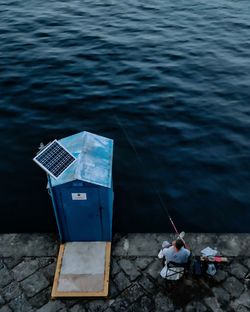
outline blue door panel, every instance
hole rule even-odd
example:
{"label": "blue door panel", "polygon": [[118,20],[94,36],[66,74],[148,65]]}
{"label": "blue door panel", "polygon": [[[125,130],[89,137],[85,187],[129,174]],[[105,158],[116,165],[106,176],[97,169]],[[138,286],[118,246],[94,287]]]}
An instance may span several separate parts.
{"label": "blue door panel", "polygon": [[[81,241],[102,240],[101,218],[98,200],[98,192],[96,188],[74,187],[69,187],[61,190],[60,195],[62,202],[63,217],[66,222],[68,241]],[[80,199],[77,199],[77,194],[79,194]]]}

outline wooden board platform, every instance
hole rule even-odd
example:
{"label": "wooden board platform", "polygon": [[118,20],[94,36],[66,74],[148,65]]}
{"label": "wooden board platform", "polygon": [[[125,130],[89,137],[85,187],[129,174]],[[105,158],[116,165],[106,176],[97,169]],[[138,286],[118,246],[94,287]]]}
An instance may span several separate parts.
{"label": "wooden board platform", "polygon": [[111,242],[70,242],[60,245],[56,269],[52,291],[52,298],[61,297],[107,297],[108,295],[109,278],[111,254]]}

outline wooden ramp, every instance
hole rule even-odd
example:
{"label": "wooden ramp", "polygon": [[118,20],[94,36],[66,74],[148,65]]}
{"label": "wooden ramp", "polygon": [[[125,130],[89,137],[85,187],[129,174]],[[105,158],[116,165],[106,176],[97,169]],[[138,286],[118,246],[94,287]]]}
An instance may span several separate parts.
{"label": "wooden ramp", "polygon": [[108,296],[109,275],[110,267],[111,246],[111,242],[69,242],[60,245],[55,276],[52,291],[52,298],[61,297],[104,297]]}

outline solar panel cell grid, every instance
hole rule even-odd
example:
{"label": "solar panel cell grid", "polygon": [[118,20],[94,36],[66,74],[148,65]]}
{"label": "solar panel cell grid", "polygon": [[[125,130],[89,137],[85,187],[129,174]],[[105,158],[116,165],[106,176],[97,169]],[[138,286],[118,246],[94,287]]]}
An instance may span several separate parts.
{"label": "solar panel cell grid", "polygon": [[34,159],[35,162],[43,168],[43,169],[56,178],[58,178],[75,160],[74,156],[69,153],[66,149],[55,140],[47,147],[38,154]]}

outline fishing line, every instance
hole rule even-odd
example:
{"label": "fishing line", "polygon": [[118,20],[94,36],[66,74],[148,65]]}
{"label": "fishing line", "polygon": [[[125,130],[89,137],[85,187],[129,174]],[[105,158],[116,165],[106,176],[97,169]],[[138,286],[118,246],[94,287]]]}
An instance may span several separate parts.
{"label": "fishing line", "polygon": [[[127,132],[123,126],[123,125],[117,115],[114,115],[114,118],[121,129],[127,141],[131,147],[135,154],[138,162],[140,163],[143,168],[144,166],[144,164],[136,148],[130,138]],[[160,202],[161,206],[166,214],[174,230],[179,237],[179,232],[176,227],[171,217],[168,209],[163,200],[161,195],[159,191],[153,183],[153,187],[154,191],[158,198]]]}

